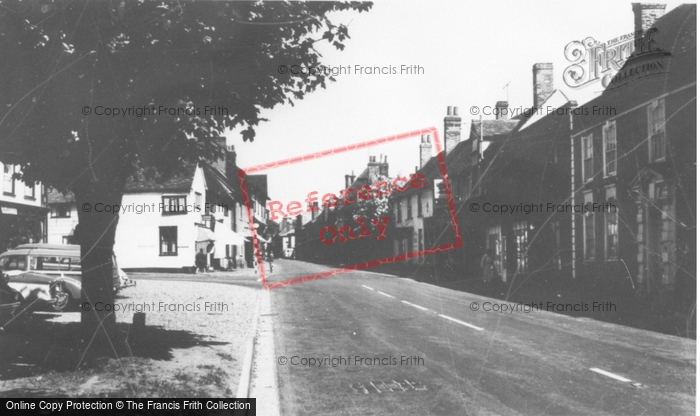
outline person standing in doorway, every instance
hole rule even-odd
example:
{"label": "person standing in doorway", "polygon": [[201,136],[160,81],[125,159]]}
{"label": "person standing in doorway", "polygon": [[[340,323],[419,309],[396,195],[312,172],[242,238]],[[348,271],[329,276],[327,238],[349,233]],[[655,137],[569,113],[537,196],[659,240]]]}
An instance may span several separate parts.
{"label": "person standing in doorway", "polygon": [[205,254],[203,249],[200,249],[195,258],[196,272],[197,273],[205,273],[206,271],[206,254]]}
{"label": "person standing in doorway", "polygon": [[481,260],[482,278],[483,282],[487,285],[491,285],[494,275],[494,260],[489,251],[487,251],[484,255]]}

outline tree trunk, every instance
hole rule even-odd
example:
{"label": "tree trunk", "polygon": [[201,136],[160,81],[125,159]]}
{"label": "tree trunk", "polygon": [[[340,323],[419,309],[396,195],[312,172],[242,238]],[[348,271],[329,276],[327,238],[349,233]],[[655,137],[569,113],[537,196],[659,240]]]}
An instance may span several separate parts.
{"label": "tree trunk", "polygon": [[105,212],[105,207],[120,207],[122,196],[121,186],[118,191],[114,189],[100,189],[98,182],[88,189],[75,189],[75,194],[78,211],[79,223],[74,234],[81,247],[82,284],[82,290],[80,302],[82,339],[95,345],[108,345],[104,342],[109,339],[114,340],[116,323],[116,318],[111,307],[114,303],[113,274],[113,248],[115,240],[115,233],[118,220],[119,209],[112,209],[117,213]]}

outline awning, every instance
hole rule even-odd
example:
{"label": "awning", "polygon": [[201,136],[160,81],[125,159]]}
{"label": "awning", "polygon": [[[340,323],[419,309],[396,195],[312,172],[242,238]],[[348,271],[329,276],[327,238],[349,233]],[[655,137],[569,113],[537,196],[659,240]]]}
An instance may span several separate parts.
{"label": "awning", "polygon": [[214,234],[210,229],[203,227],[198,227],[198,234],[196,242],[215,241],[216,241],[215,235]]}
{"label": "awning", "polygon": [[[269,240],[268,240],[259,235],[257,235],[257,238],[258,242],[264,243],[268,243],[271,241]],[[249,240],[249,241],[253,241],[253,237],[251,236],[245,238]]]}

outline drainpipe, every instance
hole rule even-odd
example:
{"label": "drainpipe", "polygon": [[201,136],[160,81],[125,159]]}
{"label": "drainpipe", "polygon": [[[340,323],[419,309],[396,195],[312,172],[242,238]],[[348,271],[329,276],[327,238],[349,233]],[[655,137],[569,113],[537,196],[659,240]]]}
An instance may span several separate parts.
{"label": "drainpipe", "polygon": [[[569,111],[570,125],[570,137],[571,169],[571,205],[575,204],[575,163],[573,125],[573,112]],[[571,218],[571,235],[572,257],[572,279],[576,279],[576,236],[575,232],[576,218],[574,211],[572,209]]]}

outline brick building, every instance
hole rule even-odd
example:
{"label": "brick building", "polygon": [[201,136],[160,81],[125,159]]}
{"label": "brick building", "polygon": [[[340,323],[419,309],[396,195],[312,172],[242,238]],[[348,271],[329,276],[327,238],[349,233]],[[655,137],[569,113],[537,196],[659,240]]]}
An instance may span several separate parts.
{"label": "brick building", "polygon": [[648,31],[653,37],[653,47],[637,49],[602,95],[583,106],[590,115],[579,120],[572,135],[575,203],[600,207],[607,203],[616,206],[616,211],[591,211],[575,218],[575,256],[576,276],[586,280],[601,293],[617,293],[621,296],[640,295],[690,306],[695,300],[696,220],[696,5],[682,5],[660,18],[654,24],[654,18],[663,15],[663,5],[634,4],[636,30]]}

